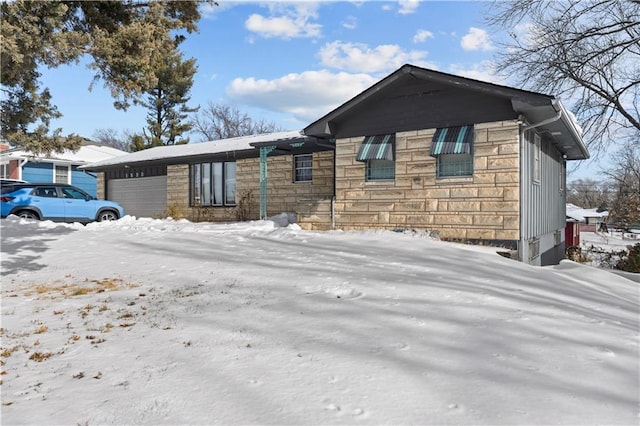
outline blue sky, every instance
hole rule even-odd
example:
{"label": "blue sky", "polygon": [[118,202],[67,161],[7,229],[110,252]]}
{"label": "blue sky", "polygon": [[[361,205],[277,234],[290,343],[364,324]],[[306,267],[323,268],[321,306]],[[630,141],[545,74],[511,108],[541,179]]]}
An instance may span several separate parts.
{"label": "blue sky", "polygon": [[[336,1],[322,2],[300,1],[292,3],[278,2],[220,2],[218,6],[205,6],[198,33],[188,36],[182,47],[185,57],[197,58],[198,71],[193,84],[191,106],[205,105],[209,102],[233,106],[257,119],[276,122],[285,130],[301,129],[406,63],[491,82],[509,85],[508,81],[493,75],[489,65],[501,34],[493,33],[483,20],[491,3],[454,1]],[[91,137],[96,129],[112,128],[118,130],[140,131],[145,125],[146,110],[133,107],[126,112],[114,110],[112,98],[100,81],[89,91],[93,73],[82,63],[43,71],[43,85],[50,88],[55,103],[64,117],[52,124],[68,133]],[[570,178],[586,177],[594,173],[596,165],[585,162]],[[192,135],[192,142],[201,141],[197,135]]]}

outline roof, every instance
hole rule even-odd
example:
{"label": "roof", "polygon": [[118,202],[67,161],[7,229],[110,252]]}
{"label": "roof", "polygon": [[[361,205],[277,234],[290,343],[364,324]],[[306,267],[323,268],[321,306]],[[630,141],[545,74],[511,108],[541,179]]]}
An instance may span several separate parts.
{"label": "roof", "polygon": [[93,163],[83,167],[83,169],[96,170],[107,167],[129,164],[176,159],[214,154],[246,152],[259,152],[253,145],[264,142],[275,142],[279,141],[299,139],[303,136],[300,130],[294,131],[280,132],[256,135],[250,135],[220,140],[179,145],[161,146],[126,154],[126,155]]}
{"label": "roof", "polygon": [[[572,117],[557,99],[553,96],[471,79],[405,64],[396,71],[303,129],[305,134],[325,138],[336,138],[362,136],[362,131],[368,127],[382,130],[380,121],[391,122],[403,130],[418,130],[438,122],[437,127],[448,127],[469,124],[469,118],[479,118],[488,121],[496,121],[523,116],[526,124],[549,137],[568,160],[589,158],[589,154],[582,140],[580,128]],[[367,123],[363,120],[356,124],[352,124],[359,115],[371,114]],[[484,105],[478,99],[491,101]],[[393,110],[404,107],[400,114]],[[384,110],[377,105],[388,105]],[[468,102],[470,97],[474,102]]]}
{"label": "roof", "polygon": [[597,212],[595,208],[589,209],[584,209],[579,207],[572,204],[566,204],[566,217],[570,218],[580,222],[584,222],[588,217],[602,218],[608,217],[609,213],[606,211]]}
{"label": "roof", "polygon": [[5,163],[11,160],[32,160],[44,162],[66,163],[76,165],[82,165],[98,161],[109,159],[127,154],[127,152],[99,143],[91,141],[87,141],[76,151],[66,150],[60,153],[52,153],[47,156],[41,156],[35,155],[29,151],[18,148],[0,152],[0,162]]}

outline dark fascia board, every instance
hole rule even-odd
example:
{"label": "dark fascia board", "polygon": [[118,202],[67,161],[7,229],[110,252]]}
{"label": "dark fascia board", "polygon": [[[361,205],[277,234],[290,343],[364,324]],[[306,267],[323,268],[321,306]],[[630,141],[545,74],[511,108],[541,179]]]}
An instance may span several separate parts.
{"label": "dark fascia board", "polygon": [[302,136],[301,138],[263,142],[250,143],[250,145],[256,148],[267,147],[274,147],[275,149],[270,155],[308,153],[319,152],[334,149],[336,145],[332,145],[329,141],[311,136]]}
{"label": "dark fascia board", "polygon": [[552,96],[476,80],[405,64],[399,69],[319,119],[312,123],[303,130],[306,135],[325,137],[333,136],[332,122],[353,108],[365,102],[372,96],[381,92],[405,78],[414,78],[434,81],[442,84],[511,99],[518,99],[533,106],[550,105],[555,98]]}

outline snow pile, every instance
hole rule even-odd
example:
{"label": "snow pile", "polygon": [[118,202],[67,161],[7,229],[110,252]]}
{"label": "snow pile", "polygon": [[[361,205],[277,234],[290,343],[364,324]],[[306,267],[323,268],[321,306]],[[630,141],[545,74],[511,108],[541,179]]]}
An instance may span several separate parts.
{"label": "snow pile", "polygon": [[606,271],[570,262],[547,268],[532,267],[496,255],[495,249],[445,243],[420,235],[390,232],[307,232],[285,220],[219,224],[131,218],[85,226],[32,222],[11,218],[0,221],[2,260],[2,424],[297,424],[301,425],[378,424],[638,424],[639,369],[638,284]]}

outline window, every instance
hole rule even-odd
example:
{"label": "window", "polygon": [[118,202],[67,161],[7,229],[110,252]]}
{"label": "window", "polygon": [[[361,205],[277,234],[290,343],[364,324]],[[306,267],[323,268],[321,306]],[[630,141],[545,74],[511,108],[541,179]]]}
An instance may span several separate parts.
{"label": "window", "polygon": [[534,137],[534,145],[533,150],[534,148],[533,163],[533,178],[534,182],[540,182],[541,174],[540,165],[541,145],[541,141],[540,136],[536,134]]}
{"label": "window", "polygon": [[294,182],[312,182],[312,169],[313,161],[312,154],[306,154],[304,155],[298,155],[294,156]]}
{"label": "window", "polygon": [[471,154],[444,154],[437,157],[437,178],[448,177],[469,176],[473,176],[473,158]]}
{"label": "window", "polygon": [[366,181],[387,180],[391,180],[395,179],[395,162],[388,160],[368,160],[366,163]]}
{"label": "window", "polygon": [[213,163],[205,163],[195,164],[191,166],[191,205],[202,206],[232,206],[236,204],[236,162],[215,162]]}
{"label": "window", "polygon": [[366,172],[365,177],[367,181],[395,180],[395,134],[388,134],[386,135],[369,136],[365,138],[357,154],[356,159],[358,161],[366,163]]}
{"label": "window", "polygon": [[7,163],[5,164],[0,164],[0,178],[8,179],[10,175],[9,174],[9,164]]}
{"label": "window", "polygon": [[430,151],[430,155],[436,158],[437,178],[473,176],[473,155],[472,150],[474,138],[474,129],[473,125],[461,126],[436,129],[433,137]]}
{"label": "window", "polygon": [[78,199],[89,199],[88,194],[84,193],[77,189],[73,188],[61,188],[63,194],[63,198]]}
{"label": "window", "polygon": [[67,166],[60,166],[56,165],[55,168],[54,179],[54,183],[70,183],[69,180],[69,167]]}
{"label": "window", "polygon": [[34,194],[35,196],[52,198],[56,198],[58,195],[57,196],[57,191],[55,187],[40,187],[35,189]]}

